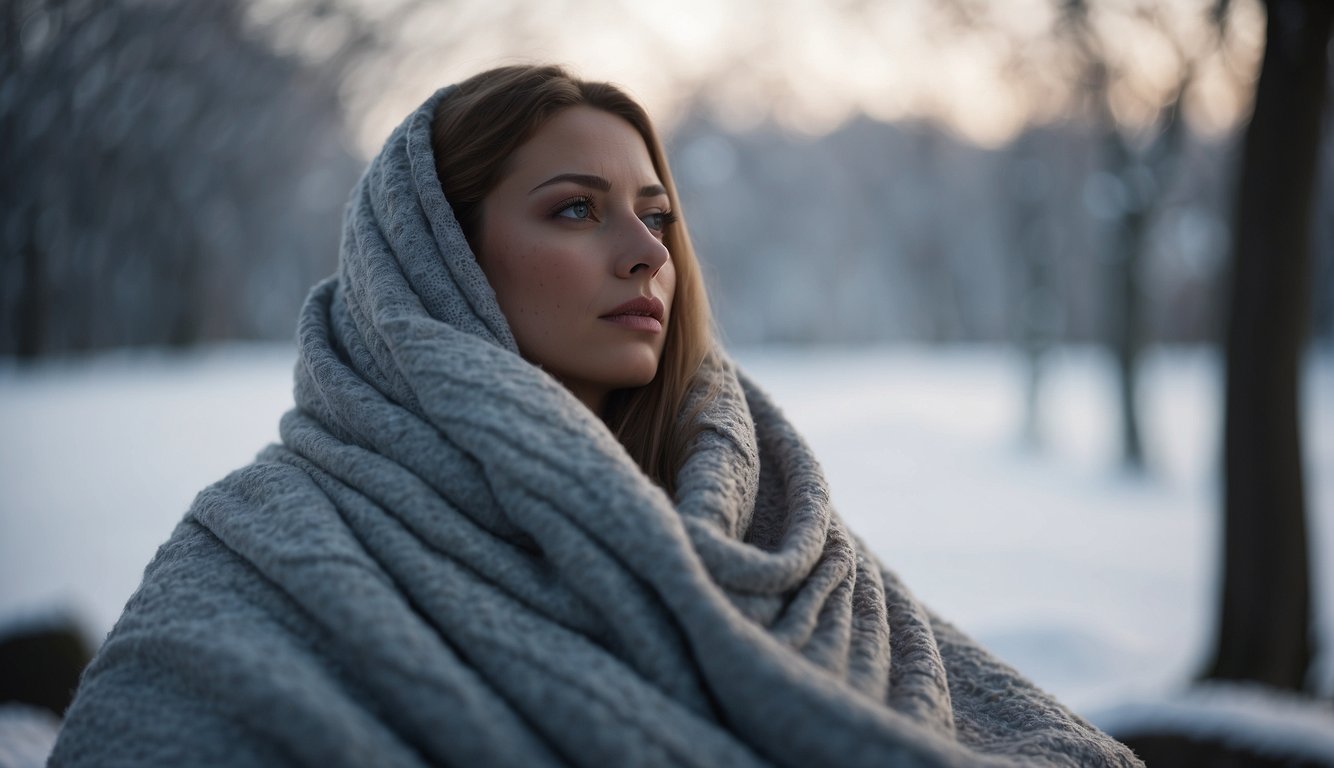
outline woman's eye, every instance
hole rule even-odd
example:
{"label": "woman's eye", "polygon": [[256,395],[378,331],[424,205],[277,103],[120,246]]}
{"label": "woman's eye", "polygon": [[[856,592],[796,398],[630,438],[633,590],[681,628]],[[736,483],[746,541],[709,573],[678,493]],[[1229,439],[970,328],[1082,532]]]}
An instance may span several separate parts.
{"label": "woman's eye", "polygon": [[672,214],[665,212],[657,212],[644,215],[640,217],[647,228],[654,232],[663,232],[668,225],[674,220]]}
{"label": "woman's eye", "polygon": [[586,220],[592,217],[593,211],[591,203],[586,200],[576,200],[570,202],[559,210],[556,215],[560,217],[578,220]]}

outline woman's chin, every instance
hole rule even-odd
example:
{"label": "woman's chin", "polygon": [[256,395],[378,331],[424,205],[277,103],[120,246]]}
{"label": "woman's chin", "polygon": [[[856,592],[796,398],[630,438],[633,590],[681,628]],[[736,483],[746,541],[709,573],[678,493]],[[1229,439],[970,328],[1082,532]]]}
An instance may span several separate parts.
{"label": "woman's chin", "polygon": [[655,372],[650,372],[645,375],[628,376],[617,379],[617,381],[609,385],[610,391],[621,390],[632,390],[644,387],[651,383],[655,376]]}
{"label": "woman's chin", "polygon": [[601,376],[597,377],[610,389],[631,389],[645,386],[653,381],[657,374],[659,361],[657,350],[645,349],[627,350],[625,354],[618,355],[602,367]]}

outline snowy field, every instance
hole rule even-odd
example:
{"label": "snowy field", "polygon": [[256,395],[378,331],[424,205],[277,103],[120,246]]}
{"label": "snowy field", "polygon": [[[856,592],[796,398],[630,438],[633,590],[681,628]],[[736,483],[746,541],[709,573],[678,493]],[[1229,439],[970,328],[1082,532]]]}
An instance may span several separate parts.
{"label": "snowy field", "polygon": [[[1184,685],[1205,655],[1215,601],[1221,392],[1217,358],[1202,352],[1157,353],[1148,360],[1142,385],[1150,474],[1131,477],[1117,470],[1113,381],[1105,358],[1089,350],[1053,353],[1042,416],[1043,448],[1024,447],[1019,439],[1022,370],[1014,357],[996,348],[741,351],[737,358],[801,428],[827,469],[835,502],[852,526],[923,600],[1078,710],[1094,716],[1123,701],[1166,694]],[[276,435],[277,418],[290,404],[291,347],[235,345],[188,353],[124,352],[24,369],[0,362],[0,625],[69,612],[97,639],[110,628],[155,550],[203,486],[246,462]],[[1326,693],[1334,689],[1334,360],[1326,354],[1308,360],[1304,408],[1308,493],[1322,649],[1320,678]]]}

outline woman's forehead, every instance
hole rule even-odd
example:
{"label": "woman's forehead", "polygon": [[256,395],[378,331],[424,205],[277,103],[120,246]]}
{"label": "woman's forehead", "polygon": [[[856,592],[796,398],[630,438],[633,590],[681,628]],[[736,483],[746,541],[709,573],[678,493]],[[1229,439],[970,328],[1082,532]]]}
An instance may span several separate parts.
{"label": "woman's forehead", "polygon": [[550,119],[516,150],[510,161],[507,175],[519,182],[533,181],[534,185],[560,174],[590,174],[607,179],[614,187],[625,185],[637,188],[647,185],[660,183],[646,144],[638,132],[628,121],[607,112],[584,106],[576,106],[562,111]]}

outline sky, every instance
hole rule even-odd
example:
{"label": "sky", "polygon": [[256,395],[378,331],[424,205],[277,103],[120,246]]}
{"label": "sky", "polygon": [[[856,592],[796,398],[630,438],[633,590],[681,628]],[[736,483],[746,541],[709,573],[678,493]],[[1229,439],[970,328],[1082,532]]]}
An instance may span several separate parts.
{"label": "sky", "polygon": [[[659,122],[669,127],[692,104],[703,103],[724,122],[739,128],[768,120],[798,132],[823,134],[860,112],[885,121],[925,117],[937,121],[967,139],[986,146],[1002,145],[1029,123],[1059,120],[1077,109],[1086,71],[1058,32],[1057,0],[898,0],[891,2],[796,0],[678,0],[669,6],[623,0],[555,0],[539,3],[493,0],[427,3],[416,0],[342,0],[362,21],[350,24],[338,16],[272,29],[273,15],[296,0],[254,0],[253,21],[273,35],[280,48],[299,51],[316,61],[358,24],[388,30],[386,53],[354,71],[342,87],[359,148],[369,156],[398,121],[436,88],[498,64],[540,61],[564,62],[582,76],[619,82],[637,96]],[[1110,104],[1117,121],[1144,126],[1175,92],[1184,60],[1197,61],[1185,111],[1197,131],[1228,131],[1246,111],[1263,44],[1263,13],[1256,0],[1235,0],[1226,35],[1217,39],[1207,21],[1214,0],[1098,0],[1089,12],[1095,50],[1111,72]]]}

